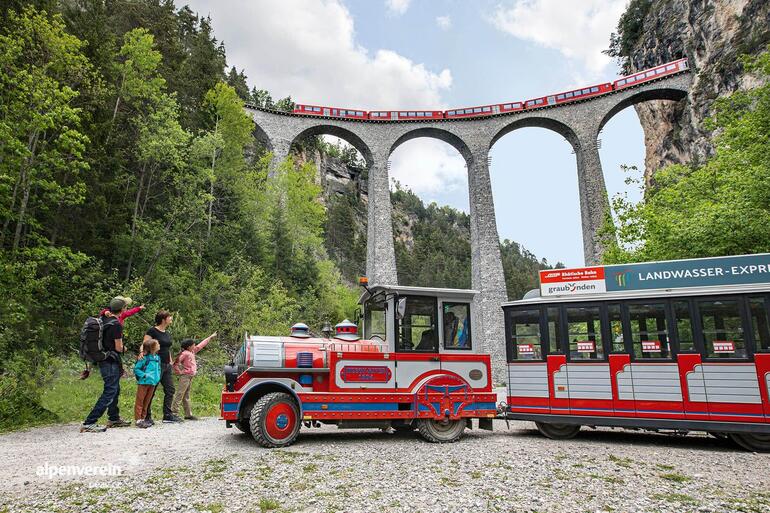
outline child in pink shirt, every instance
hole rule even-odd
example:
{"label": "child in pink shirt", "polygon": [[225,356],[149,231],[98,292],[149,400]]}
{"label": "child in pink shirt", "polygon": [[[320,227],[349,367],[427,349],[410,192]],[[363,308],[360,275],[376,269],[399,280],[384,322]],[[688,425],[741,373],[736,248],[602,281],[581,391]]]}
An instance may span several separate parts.
{"label": "child in pink shirt", "polygon": [[179,376],[179,383],[173,401],[171,409],[174,416],[178,415],[180,401],[184,405],[185,420],[198,420],[192,415],[190,403],[190,392],[192,379],[197,373],[197,369],[196,354],[206,346],[218,333],[214,333],[196,345],[192,339],[186,339],[181,342],[182,350],[173,363],[174,372]]}

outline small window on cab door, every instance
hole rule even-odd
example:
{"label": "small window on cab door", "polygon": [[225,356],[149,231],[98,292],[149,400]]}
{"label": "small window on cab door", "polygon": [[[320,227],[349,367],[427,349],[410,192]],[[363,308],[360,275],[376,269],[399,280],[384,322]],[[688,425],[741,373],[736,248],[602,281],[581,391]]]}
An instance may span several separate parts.
{"label": "small window on cab door", "polygon": [[470,303],[465,303],[443,302],[443,330],[444,348],[452,350],[472,350],[471,328],[470,307]]}
{"label": "small window on cab door", "polygon": [[509,315],[510,337],[509,341],[510,347],[510,354],[513,361],[534,360],[543,360],[541,344],[540,317],[540,308],[533,308],[531,309],[514,309],[509,311]]}

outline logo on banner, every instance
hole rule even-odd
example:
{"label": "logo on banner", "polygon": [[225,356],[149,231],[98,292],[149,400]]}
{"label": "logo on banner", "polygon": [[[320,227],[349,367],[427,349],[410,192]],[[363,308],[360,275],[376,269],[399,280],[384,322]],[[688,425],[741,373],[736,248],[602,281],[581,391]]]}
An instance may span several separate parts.
{"label": "logo on banner", "polygon": [[631,276],[631,271],[626,270],[614,273],[615,281],[620,288],[625,288],[628,286]]}
{"label": "logo on banner", "polygon": [[714,353],[735,353],[735,345],[733,341],[714,341],[713,343]]}
{"label": "logo on banner", "polygon": [[392,376],[392,372],[389,367],[383,366],[344,366],[340,372],[340,377],[344,383],[386,383],[390,381]]}
{"label": "logo on banner", "polygon": [[595,342],[591,341],[578,341],[577,344],[577,351],[580,352],[595,352]]}
{"label": "logo on banner", "polygon": [[604,268],[600,266],[596,267],[591,267],[575,269],[557,269],[540,271],[541,295],[546,296],[569,295],[577,295],[597,293],[601,293],[606,291]]}
{"label": "logo on banner", "polygon": [[643,340],[641,342],[642,348],[642,352],[661,352],[661,344],[659,340]]}

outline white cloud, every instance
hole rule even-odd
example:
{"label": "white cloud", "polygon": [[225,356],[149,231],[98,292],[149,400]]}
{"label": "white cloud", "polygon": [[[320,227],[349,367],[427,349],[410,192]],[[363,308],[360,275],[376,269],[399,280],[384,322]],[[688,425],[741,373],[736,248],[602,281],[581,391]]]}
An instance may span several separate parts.
{"label": "white cloud", "polygon": [[242,0],[223,2],[215,0],[177,0],[178,5],[189,4],[192,9],[204,15],[211,14],[215,36],[225,42],[229,64],[245,70],[251,85],[270,91],[275,98],[291,95],[294,100],[303,103],[366,109],[439,108],[444,106],[440,94],[451,87],[452,77],[449,68],[435,72],[391,50],[381,49],[371,52],[356,42],[353,18],[340,0],[264,0],[257,2]]}
{"label": "white cloud", "polygon": [[408,10],[411,0],[386,0],[386,5],[389,11],[394,14],[404,14]]}
{"label": "white cloud", "polygon": [[436,22],[437,26],[443,30],[447,30],[451,28],[452,24],[452,21],[450,16],[446,15],[444,16],[440,16],[436,17]]}
{"label": "white cloud", "polygon": [[433,139],[416,139],[408,142],[396,149],[391,157],[390,177],[406,185],[419,196],[428,197],[439,195],[444,196],[455,191],[467,190],[467,173],[464,159],[456,150],[446,143]]}
{"label": "white cloud", "polygon": [[612,60],[601,52],[609,46],[610,34],[616,29],[617,23],[626,6],[628,0],[571,0],[567,3],[563,0],[514,0],[504,5],[498,5],[490,20],[495,27],[520,39],[531,41],[548,48],[556,49],[568,58],[580,61],[588,68],[589,74],[595,76],[601,73]]}

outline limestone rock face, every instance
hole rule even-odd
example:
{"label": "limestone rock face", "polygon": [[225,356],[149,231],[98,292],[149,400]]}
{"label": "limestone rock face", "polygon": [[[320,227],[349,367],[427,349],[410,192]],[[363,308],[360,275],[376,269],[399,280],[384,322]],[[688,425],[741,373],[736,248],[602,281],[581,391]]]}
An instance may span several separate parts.
{"label": "limestone rock face", "polygon": [[635,106],[644,130],[646,148],[645,177],[648,182],[657,169],[672,163],[699,163],[712,154],[711,135],[702,124],[712,113],[711,108],[715,99],[739,90],[757,86],[756,79],[743,73],[739,56],[743,54],[758,55],[770,42],[770,0],[654,0],[644,20],[642,31],[629,56],[629,65],[632,71],[649,68],[685,56],[696,73],[689,98],[679,102],[659,101],[642,103]]}

